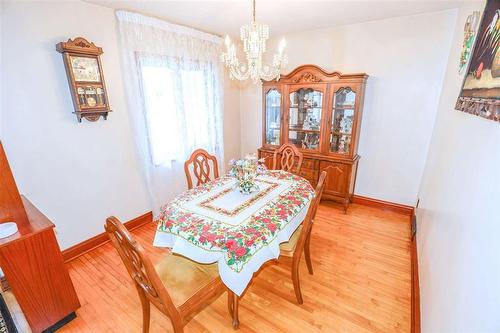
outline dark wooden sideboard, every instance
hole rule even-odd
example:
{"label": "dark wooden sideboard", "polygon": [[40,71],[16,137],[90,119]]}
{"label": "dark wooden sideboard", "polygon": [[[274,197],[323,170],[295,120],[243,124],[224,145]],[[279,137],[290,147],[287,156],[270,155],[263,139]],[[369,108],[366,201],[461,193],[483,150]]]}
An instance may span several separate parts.
{"label": "dark wooden sideboard", "polygon": [[0,141],[0,223],[9,221],[13,221],[17,223],[19,231],[10,237],[0,239],[0,266],[31,328],[34,333],[42,332],[73,317],[76,309],[81,307],[68,272],[64,264],[63,257],[56,239],[54,231],[54,224],[44,215],[26,198],[20,195],[10,169],[3,147]]}

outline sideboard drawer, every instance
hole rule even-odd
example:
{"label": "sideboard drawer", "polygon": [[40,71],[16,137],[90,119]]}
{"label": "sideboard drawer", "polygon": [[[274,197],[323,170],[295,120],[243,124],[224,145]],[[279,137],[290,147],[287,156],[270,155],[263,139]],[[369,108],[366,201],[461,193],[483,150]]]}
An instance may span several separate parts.
{"label": "sideboard drawer", "polygon": [[317,181],[317,170],[303,169],[302,168],[298,175],[304,178],[310,182],[313,187],[316,185]]}
{"label": "sideboard drawer", "polygon": [[258,154],[259,152],[259,159],[265,159],[264,162],[265,166],[269,169],[272,169],[273,165],[273,153],[265,151],[259,149]]}
{"label": "sideboard drawer", "polygon": [[304,158],[303,161],[301,168],[301,169],[305,169],[316,170],[317,168],[317,162],[319,161],[312,159]]}

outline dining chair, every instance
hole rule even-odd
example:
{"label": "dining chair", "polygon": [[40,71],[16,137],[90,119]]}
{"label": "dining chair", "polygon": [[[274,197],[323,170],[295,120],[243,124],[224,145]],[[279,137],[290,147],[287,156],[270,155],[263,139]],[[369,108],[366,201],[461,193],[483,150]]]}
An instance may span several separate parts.
{"label": "dining chair", "polygon": [[194,176],[196,179],[196,186],[204,184],[212,180],[211,177],[211,173],[210,160],[213,165],[213,171],[214,179],[217,179],[219,177],[218,170],[218,165],[217,158],[214,156],[209,154],[206,150],[202,149],[198,149],[193,152],[188,160],[184,164],[184,169],[186,176],[188,185],[188,189],[193,189],[193,180],[191,176],[190,167],[192,164],[192,169]]}
{"label": "dining chair", "polygon": [[[303,159],[303,155],[294,145],[290,144],[284,144],[279,148],[274,151],[273,158],[273,169],[276,170],[278,169],[299,174],[302,164]],[[278,157],[279,154],[282,157]],[[279,164],[277,163],[279,158]]]}
{"label": "dining chair", "polygon": [[[142,307],[143,321],[143,333],[149,332],[150,318],[150,303],[155,306],[170,319],[175,333],[183,332],[183,328],[192,314],[198,311],[211,300],[223,293],[226,289],[218,274],[217,264],[206,265],[197,263],[179,255],[171,254],[154,267],[144,249],[132,236],[119,220],[115,217],[110,217],[106,219],[105,229],[112,243],[118,252],[138,292]],[[233,320],[233,327],[238,322],[237,313],[237,302],[227,305]],[[232,292],[228,291],[229,295],[228,301],[234,302],[235,298]]]}
{"label": "dining chair", "polygon": [[310,253],[310,240],[312,228],[313,227],[317,211],[323,192],[327,175],[327,171],[322,171],[319,178],[315,191],[315,194],[308,209],[308,211],[305,219],[292,235],[289,241],[280,245],[280,257],[288,257],[292,259],[291,274],[292,272],[292,280],[296,297],[299,304],[303,304],[303,299],[300,287],[299,272],[299,264],[303,250],[308,270],[312,276],[313,271]]}

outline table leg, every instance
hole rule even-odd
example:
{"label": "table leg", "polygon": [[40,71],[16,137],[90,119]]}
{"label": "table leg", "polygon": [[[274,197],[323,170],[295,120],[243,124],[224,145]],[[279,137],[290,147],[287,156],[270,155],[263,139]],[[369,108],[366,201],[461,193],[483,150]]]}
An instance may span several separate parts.
{"label": "table leg", "polygon": [[228,309],[229,313],[232,319],[233,313],[234,293],[232,291],[228,290],[227,292],[228,296],[228,302],[227,300]]}
{"label": "table leg", "polygon": [[239,325],[238,312],[238,307],[239,297],[235,294],[233,294],[233,302],[232,306],[233,314],[232,313],[233,320],[232,324],[234,329],[238,329]]}

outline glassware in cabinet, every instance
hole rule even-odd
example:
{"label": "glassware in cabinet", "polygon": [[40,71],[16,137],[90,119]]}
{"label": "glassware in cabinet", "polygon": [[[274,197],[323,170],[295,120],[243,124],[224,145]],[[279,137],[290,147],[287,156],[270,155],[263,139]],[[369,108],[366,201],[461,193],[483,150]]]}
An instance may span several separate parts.
{"label": "glassware in cabinet", "polygon": [[319,150],[322,110],[323,96],[323,92],[315,90],[311,88],[302,88],[295,91],[291,92],[289,96],[289,113],[288,136],[288,142],[293,144],[299,148],[313,150]]}

